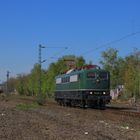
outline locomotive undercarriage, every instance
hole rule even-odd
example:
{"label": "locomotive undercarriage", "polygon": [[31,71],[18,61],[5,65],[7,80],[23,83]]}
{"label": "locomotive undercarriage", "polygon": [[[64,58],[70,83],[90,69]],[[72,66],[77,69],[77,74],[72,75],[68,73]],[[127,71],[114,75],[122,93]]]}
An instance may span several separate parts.
{"label": "locomotive undercarriage", "polygon": [[55,100],[61,105],[66,106],[70,106],[74,107],[79,106],[83,108],[92,107],[92,108],[96,108],[105,109],[105,105],[110,102],[111,98],[109,94],[109,91],[101,91],[99,92],[98,90],[98,96],[95,91],[56,91],[55,94]]}

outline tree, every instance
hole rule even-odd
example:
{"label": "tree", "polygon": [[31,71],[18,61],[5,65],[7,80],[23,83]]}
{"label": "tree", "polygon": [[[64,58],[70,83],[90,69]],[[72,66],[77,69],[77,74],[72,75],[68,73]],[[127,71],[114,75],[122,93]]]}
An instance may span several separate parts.
{"label": "tree", "polygon": [[119,79],[119,76],[118,78],[119,73],[118,58],[118,50],[117,50],[113,48],[111,48],[107,49],[108,50],[102,52],[102,60],[100,62],[103,68],[104,69],[110,72],[111,80],[111,87],[114,88],[120,83],[118,83]]}
{"label": "tree", "polygon": [[85,65],[85,59],[81,56],[79,57],[77,57],[76,60],[76,67],[80,67],[84,65]]}
{"label": "tree", "polygon": [[[55,62],[51,63],[48,68],[49,69],[41,69],[42,76],[41,77],[42,84],[41,85],[41,96],[39,96],[38,101],[41,102],[42,102],[43,98],[45,98],[46,94],[49,96],[52,96],[54,92],[55,86],[55,76],[63,73],[70,69],[69,65],[67,65],[65,60],[72,60],[74,63],[73,67],[79,67],[84,65],[85,63],[85,61],[83,57],[82,56],[78,57],[77,57],[73,55],[66,55],[61,57]],[[26,95],[35,96],[39,95],[39,74],[40,70],[39,68],[39,64],[35,64],[33,68],[30,73],[30,74],[25,75],[21,74],[16,78],[16,88],[19,94],[22,95]]]}
{"label": "tree", "polygon": [[29,84],[30,86],[29,87],[32,94],[33,95],[37,96],[39,91],[39,64],[35,64],[32,70],[31,71],[30,75],[28,76],[30,77]]}
{"label": "tree", "polygon": [[75,64],[74,63],[73,67],[79,67],[84,65],[85,63],[85,62],[84,58],[80,56],[81,57],[77,57],[73,55],[68,55],[64,56],[60,58],[59,58],[57,62],[53,63],[50,64],[49,67],[46,72],[45,76],[47,77],[46,80],[46,91],[50,97],[51,95],[52,97],[55,87],[55,76],[56,76],[65,72],[71,68],[71,66],[70,68],[68,64],[67,66],[66,60],[70,61],[73,60]]}
{"label": "tree", "polygon": [[128,96],[131,96],[140,97],[140,51],[136,50],[133,53],[125,58],[126,63],[124,75],[124,80],[126,91],[128,92]]}
{"label": "tree", "polygon": [[18,95],[25,95],[26,94],[25,91],[26,87],[25,89],[25,79],[23,74],[19,74],[17,78],[17,84],[16,88],[18,93],[20,94]]}

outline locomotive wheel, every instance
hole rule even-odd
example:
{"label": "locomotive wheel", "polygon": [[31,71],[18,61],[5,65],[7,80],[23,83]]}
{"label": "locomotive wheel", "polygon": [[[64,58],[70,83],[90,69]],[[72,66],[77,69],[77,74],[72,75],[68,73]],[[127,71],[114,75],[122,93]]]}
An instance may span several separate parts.
{"label": "locomotive wheel", "polygon": [[73,106],[71,104],[71,100],[69,100],[68,105],[69,107]]}
{"label": "locomotive wheel", "polygon": [[62,104],[62,100],[60,100],[59,103],[60,106],[64,105]]}
{"label": "locomotive wheel", "polygon": [[74,107],[76,106],[76,101],[74,100],[71,101],[71,106]]}
{"label": "locomotive wheel", "polygon": [[62,106],[66,106],[65,103],[64,99],[63,101],[62,99]]}
{"label": "locomotive wheel", "polygon": [[104,110],[106,108],[105,103],[105,102],[101,100],[99,106],[101,110]]}
{"label": "locomotive wheel", "polygon": [[82,100],[80,104],[80,107],[84,109],[85,109],[85,100]]}

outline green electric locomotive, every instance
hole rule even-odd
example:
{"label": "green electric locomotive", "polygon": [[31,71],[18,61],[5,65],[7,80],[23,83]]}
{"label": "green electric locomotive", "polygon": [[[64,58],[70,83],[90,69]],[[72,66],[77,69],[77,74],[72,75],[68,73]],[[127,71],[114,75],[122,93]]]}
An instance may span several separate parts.
{"label": "green electric locomotive", "polygon": [[96,65],[87,65],[77,69],[72,69],[63,74],[56,76],[56,84],[55,95],[55,99],[60,105],[73,106],[89,107],[94,107],[105,108],[105,105],[110,102],[111,98],[110,93],[110,77],[109,72],[108,72],[104,70],[100,69],[100,67]]}

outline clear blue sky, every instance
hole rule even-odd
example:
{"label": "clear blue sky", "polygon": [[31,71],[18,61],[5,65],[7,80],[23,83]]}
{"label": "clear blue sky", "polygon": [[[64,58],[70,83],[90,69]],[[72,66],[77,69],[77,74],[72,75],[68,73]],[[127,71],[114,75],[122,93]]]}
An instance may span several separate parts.
{"label": "clear blue sky", "polygon": [[[38,45],[41,44],[45,46],[52,47],[69,47],[69,50],[59,49],[53,48],[43,49],[43,58],[49,60],[43,64],[44,69],[54,60],[48,59],[53,55],[59,57],[65,54],[71,54],[80,55],[87,51],[98,47],[103,44],[120,38],[128,34],[136,31],[140,31],[140,0],[0,0],[0,80],[6,80],[6,71],[9,70],[11,76],[22,73],[29,73],[34,63],[38,62]],[[101,49],[96,50],[91,52],[84,56],[87,61],[91,60],[98,65],[99,59],[100,61],[101,52],[109,47],[113,47],[119,49],[119,56],[125,56],[132,52],[134,47],[140,49],[140,34],[137,34],[137,36],[134,36],[117,43],[109,45]]]}

